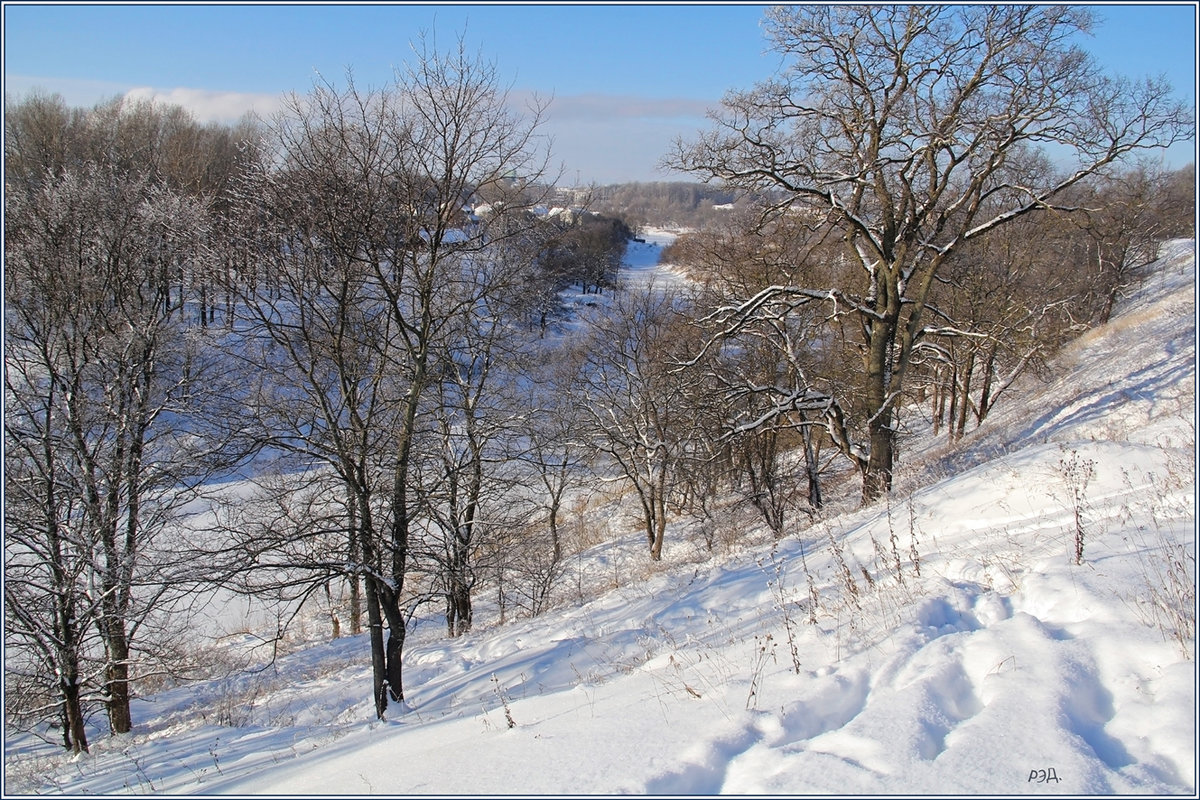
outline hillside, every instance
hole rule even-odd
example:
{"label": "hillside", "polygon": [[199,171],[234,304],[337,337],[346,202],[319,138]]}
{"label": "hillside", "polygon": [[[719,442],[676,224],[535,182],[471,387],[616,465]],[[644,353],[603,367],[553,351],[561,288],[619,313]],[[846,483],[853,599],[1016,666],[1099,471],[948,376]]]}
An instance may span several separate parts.
{"label": "hillside", "polygon": [[605,527],[617,535],[576,558],[575,598],[536,618],[482,625],[463,639],[446,640],[437,621],[417,626],[406,648],[408,708],[382,723],[374,720],[365,636],[313,644],[250,671],[149,696],[134,708],[142,732],[119,739],[96,737],[92,753],[71,760],[26,734],[6,737],[6,793],[331,794],[1022,794],[1196,794],[1195,531],[1195,242],[1172,241],[1108,325],[1085,335],[1056,358],[1052,380],[1023,384],[953,450],[913,434],[897,489],[887,504],[826,517],[775,543],[764,530],[748,526],[709,554],[683,522],[672,528],[661,564],[646,561],[643,534],[609,509]]}

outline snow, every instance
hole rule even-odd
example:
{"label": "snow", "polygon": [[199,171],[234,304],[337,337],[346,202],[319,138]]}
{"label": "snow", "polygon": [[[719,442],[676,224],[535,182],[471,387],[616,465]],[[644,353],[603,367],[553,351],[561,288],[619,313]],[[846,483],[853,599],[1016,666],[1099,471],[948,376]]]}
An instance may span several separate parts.
{"label": "snow", "polygon": [[690,282],[683,271],[674,265],[661,261],[662,250],[675,240],[682,231],[650,227],[641,232],[636,238],[643,240],[628,242],[619,279],[620,285],[635,291],[651,288],[661,291],[669,291],[687,286]]}
{"label": "snow", "polygon": [[[1195,529],[1195,354],[1194,241],[1169,242],[1144,284],[1127,298],[1110,324],[1085,335],[1056,359],[1053,380],[1015,385],[984,424],[955,448],[922,440],[919,411],[907,415],[912,437],[896,490],[884,505],[835,512],[776,541],[750,516],[742,516],[710,554],[685,519],[671,525],[662,563],[651,563],[634,521],[601,506],[611,537],[574,557],[556,606],[542,616],[499,623],[489,614],[470,635],[449,641],[435,619],[415,627],[406,649],[407,707],[374,720],[366,636],[311,642],[254,671],[162,691],[135,704],[138,733],[112,739],[95,730],[93,753],[71,759],[27,734],[6,735],[6,792],[70,794],[652,794],[1196,794]],[[627,274],[657,278],[657,252],[671,234],[658,232],[631,246]],[[1192,630],[1175,638],[1169,595],[1173,577],[1190,581]],[[1094,470],[1079,494],[1072,491],[1072,470],[1091,462]],[[1073,563],[1077,513],[1085,532],[1083,564]]]}

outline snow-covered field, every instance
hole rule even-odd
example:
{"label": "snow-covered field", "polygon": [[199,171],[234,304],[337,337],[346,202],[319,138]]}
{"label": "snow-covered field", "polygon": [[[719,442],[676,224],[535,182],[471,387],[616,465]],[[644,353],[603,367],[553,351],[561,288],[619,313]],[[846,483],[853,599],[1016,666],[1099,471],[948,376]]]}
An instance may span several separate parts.
{"label": "snow-covered field", "polygon": [[[671,527],[662,563],[649,563],[642,533],[621,515],[608,521],[615,538],[579,555],[581,584],[543,616],[494,625],[489,614],[470,636],[447,641],[437,623],[416,626],[406,650],[408,707],[374,720],[366,636],[347,637],[297,650],[257,672],[171,689],[136,703],[138,733],[117,739],[96,735],[91,753],[71,760],[27,735],[6,737],[6,793],[83,794],[807,794],[1196,794],[1195,529],[1195,360],[1194,241],[1169,242],[1146,283],[1129,297],[1109,325],[1086,335],[1058,357],[1052,382],[1026,382],[955,450],[914,437],[893,497],[878,507],[833,513],[775,543],[749,516],[708,554],[684,520]],[[634,246],[629,265],[640,273],[653,266],[661,239]],[[1074,564],[1076,530],[1083,532],[1083,564]]]}

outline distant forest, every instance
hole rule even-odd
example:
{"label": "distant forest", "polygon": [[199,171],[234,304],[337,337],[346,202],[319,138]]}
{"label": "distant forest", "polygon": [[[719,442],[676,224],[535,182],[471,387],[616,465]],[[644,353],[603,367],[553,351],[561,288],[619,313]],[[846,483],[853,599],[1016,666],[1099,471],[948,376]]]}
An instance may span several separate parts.
{"label": "distant forest", "polygon": [[729,206],[740,208],[750,206],[755,199],[753,195],[722,186],[688,182],[631,182],[604,186],[592,190],[592,209],[603,214],[620,217],[635,229],[646,226],[704,229],[729,212]]}

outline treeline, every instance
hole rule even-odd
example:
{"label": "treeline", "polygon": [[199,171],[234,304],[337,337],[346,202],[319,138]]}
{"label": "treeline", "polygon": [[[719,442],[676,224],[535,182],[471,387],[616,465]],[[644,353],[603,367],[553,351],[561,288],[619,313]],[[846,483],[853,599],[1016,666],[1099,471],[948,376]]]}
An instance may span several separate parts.
{"label": "treeline", "polygon": [[746,208],[752,203],[753,197],[732,189],[699,183],[679,182],[636,182],[603,186],[592,189],[593,209],[622,217],[636,227],[648,226],[701,229],[721,222],[730,212],[731,208]]}
{"label": "treeline", "polygon": [[[668,156],[673,166],[747,197],[675,246],[670,259],[691,269],[696,287],[623,289],[614,278],[633,220],[582,212],[549,215],[540,107],[514,115],[493,65],[458,51],[426,52],[379,90],[319,83],[268,121],[228,127],[198,125],[180,110],[118,101],[82,111],[42,96],[6,107],[5,286],[5,558],[6,714],[29,727],[53,721],[65,748],[87,749],[87,715],[102,711],[116,734],[134,727],[129,701],[138,688],[198,674],[187,610],[207,592],[236,592],[289,609],[323,598],[339,628],[368,635],[375,714],[404,699],[404,640],[415,616],[435,607],[451,637],[470,632],[480,591],[494,592],[501,613],[537,614],[551,605],[586,522],[571,497],[600,478],[624,481],[653,559],[662,558],[669,519],[687,518],[711,547],[728,523],[720,506],[735,497],[782,537],[827,504],[831,470],[856,472],[867,504],[888,494],[909,416],[922,413],[955,438],[983,419],[1012,382],[1082,326],[1103,321],[1163,238],[1192,234],[1194,176],[1128,158],[1186,136],[1186,115],[1156,82],[1134,87],[1092,79],[1088,60],[1062,44],[1083,18],[1050,6],[811,7],[768,11],[772,37],[795,62],[777,82],[729,95],[716,129]],[[555,326],[566,286],[606,295],[578,309],[580,326]],[[662,203],[698,206],[727,195],[663,187]],[[1065,172],[1037,151],[1047,141],[1077,157]]]}

